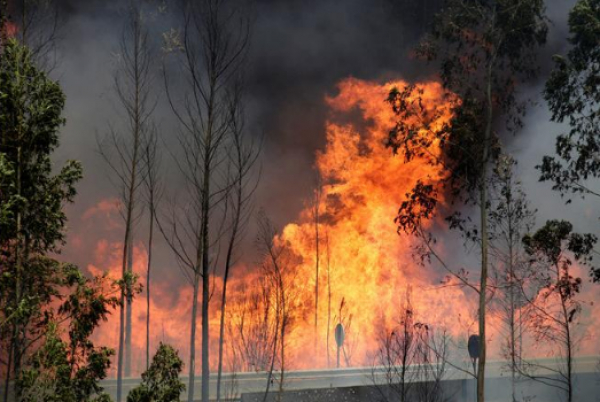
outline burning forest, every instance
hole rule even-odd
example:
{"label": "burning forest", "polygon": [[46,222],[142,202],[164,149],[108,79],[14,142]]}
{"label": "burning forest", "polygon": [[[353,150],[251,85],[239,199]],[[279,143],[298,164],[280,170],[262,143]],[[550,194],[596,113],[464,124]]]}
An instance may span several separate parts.
{"label": "burning forest", "polygon": [[585,401],[597,392],[600,269],[597,265],[597,142],[600,0],[506,1],[348,2],[345,14],[334,1],[276,4],[266,1],[136,1],[0,0],[0,390],[2,401],[225,401],[368,400],[409,402],[525,400]]}

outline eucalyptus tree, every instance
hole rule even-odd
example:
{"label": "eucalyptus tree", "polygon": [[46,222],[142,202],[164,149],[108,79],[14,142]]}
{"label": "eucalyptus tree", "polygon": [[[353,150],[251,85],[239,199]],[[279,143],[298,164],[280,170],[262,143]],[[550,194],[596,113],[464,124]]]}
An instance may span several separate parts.
{"label": "eucalyptus tree", "polygon": [[[211,277],[215,269],[219,246],[226,229],[226,208],[231,186],[227,162],[232,137],[231,90],[242,74],[250,37],[250,20],[244,2],[209,0],[195,1],[185,0],[180,3],[181,35],[170,36],[166,47],[174,51],[180,71],[176,74],[169,74],[168,64],[164,73],[168,101],[180,127],[178,139],[180,154],[175,161],[183,178],[185,194],[178,197],[182,201],[173,212],[168,225],[161,224],[161,230],[193,287],[191,317],[188,401],[193,401],[196,360],[195,346],[198,296],[201,292],[202,352],[202,402],[209,402],[209,310]],[[173,80],[175,76],[181,78],[182,90],[175,92]],[[241,100],[237,98],[235,108],[239,108]]]}
{"label": "eucalyptus tree", "polygon": [[[132,278],[133,252],[133,231],[140,217],[140,192],[144,183],[144,144],[152,127],[152,116],[156,103],[153,93],[153,77],[152,64],[153,54],[148,35],[147,20],[140,2],[136,0],[130,0],[127,4],[123,29],[118,52],[117,66],[114,72],[114,88],[124,119],[124,126],[119,129],[111,127],[108,133],[98,143],[98,150],[111,170],[114,184],[118,190],[122,208],[122,215],[125,222],[122,256],[122,278]],[[121,401],[122,377],[131,375],[132,302],[133,293],[130,284],[122,289],[120,308],[120,321],[117,374],[117,402]]]}
{"label": "eucalyptus tree", "polygon": [[46,74],[36,67],[30,51],[13,39],[3,41],[2,56],[0,63],[0,192],[0,305],[0,349],[0,362],[6,369],[4,401],[7,400],[10,381],[18,376],[31,350],[40,336],[46,318],[43,308],[57,292],[53,278],[58,265],[46,255],[58,252],[65,239],[66,216],[63,210],[64,204],[72,202],[76,193],[74,184],[82,178],[81,165],[75,161],[69,161],[56,172],[50,157],[59,144],[58,131],[65,121],[62,115],[65,99],[59,85],[48,78]]}
{"label": "eucalyptus tree", "polygon": [[[541,164],[537,167],[541,172],[541,181],[553,181],[553,188],[563,195],[571,193],[587,196],[600,197],[600,191],[597,186],[600,175],[600,142],[599,138],[600,116],[600,0],[579,0],[569,14],[569,24],[571,49],[566,56],[555,55],[555,67],[546,84],[544,94],[552,113],[552,121],[569,124],[569,131],[558,136],[555,145],[555,156],[544,156]],[[593,269],[591,274],[595,282],[600,281],[600,270]]]}
{"label": "eucalyptus tree", "polygon": [[[527,297],[528,324],[535,340],[549,345],[557,361],[556,366],[531,361],[520,355],[522,363],[515,367],[526,377],[563,391],[568,402],[573,402],[574,383],[573,362],[578,343],[576,328],[583,304],[578,298],[582,284],[581,278],[574,276],[571,268],[575,261],[585,264],[591,264],[593,248],[597,241],[596,235],[575,233],[570,222],[559,220],[551,220],[533,234],[524,236],[523,243],[536,273],[530,280],[537,283],[539,291],[531,293],[522,292]],[[537,373],[540,368],[551,375]]]}
{"label": "eucalyptus tree", "polygon": [[532,285],[530,280],[533,275],[529,262],[530,258],[525,251],[522,242],[523,237],[531,232],[534,224],[536,211],[531,209],[530,204],[515,171],[516,163],[511,157],[501,155],[493,171],[494,182],[490,206],[490,255],[496,267],[493,277],[493,284],[495,296],[491,309],[498,314],[502,321],[503,325],[501,329],[502,338],[502,352],[505,359],[509,362],[508,366],[511,376],[512,398],[513,402],[517,401],[516,390],[517,377],[519,373],[518,367],[522,353],[523,335],[524,328],[528,322],[528,317],[524,312],[527,308],[526,298],[522,292],[528,293]]}
{"label": "eucalyptus tree", "polygon": [[[519,82],[532,76],[537,71],[535,64],[536,48],[544,43],[547,31],[543,0],[447,0],[432,24],[430,31],[417,50],[417,54],[438,66],[442,86],[449,93],[447,99],[451,106],[452,119],[441,127],[433,123],[440,112],[428,110],[422,103],[422,88],[415,86],[392,90],[388,99],[398,116],[398,122],[390,134],[389,146],[409,160],[419,156],[448,173],[441,178],[442,186],[427,178],[419,181],[400,208],[397,218],[399,230],[418,235],[425,244],[423,249],[426,256],[434,258],[457,277],[460,281],[478,294],[478,313],[480,352],[477,374],[477,400],[484,401],[484,382],[486,359],[486,313],[488,293],[489,258],[489,207],[490,171],[501,150],[499,131],[513,131],[519,128],[525,108],[516,98]],[[441,259],[435,248],[435,237],[421,223],[437,214],[441,192],[454,196],[454,205],[476,206],[479,216],[473,223],[458,212],[447,218],[451,228],[462,230],[462,234],[477,245],[481,256],[479,283],[475,285]]]}

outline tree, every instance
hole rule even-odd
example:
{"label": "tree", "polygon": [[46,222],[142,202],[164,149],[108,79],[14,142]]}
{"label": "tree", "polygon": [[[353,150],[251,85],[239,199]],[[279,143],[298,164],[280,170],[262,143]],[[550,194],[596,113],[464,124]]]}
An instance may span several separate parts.
{"label": "tree", "polygon": [[[379,341],[378,362],[382,369],[387,389],[383,389],[378,388],[386,401],[397,400],[401,402],[406,402],[409,397],[411,389],[415,382],[414,373],[411,366],[417,363],[415,349],[419,339],[415,333],[414,309],[411,302],[410,289],[406,290],[406,299],[397,321],[397,326],[390,332],[386,332]],[[377,384],[377,370],[375,369],[373,375],[375,384]]]}
{"label": "tree", "polygon": [[187,196],[179,217],[176,210],[170,220],[170,229],[161,229],[193,287],[191,319],[188,401],[192,401],[194,397],[196,324],[197,320],[197,299],[201,290],[202,352],[202,402],[209,402],[209,312],[211,275],[214,270],[218,246],[223,234],[225,216],[215,216],[224,205],[230,185],[225,165],[232,126],[230,109],[232,85],[240,78],[249,42],[249,20],[246,11],[239,2],[210,0],[198,1],[182,1],[181,13],[182,21],[182,38],[173,38],[167,47],[178,51],[181,78],[185,81],[181,103],[174,97],[173,88],[165,69],[166,92],[172,110],[180,125],[179,142],[182,156],[175,161],[184,179]]}
{"label": "tree", "polygon": [[406,290],[406,298],[396,322],[396,326],[384,333],[380,339],[376,363],[372,373],[372,380],[384,401],[402,401],[436,402],[444,400],[441,384],[445,376],[448,356],[448,337],[445,331],[435,331],[433,327],[417,320],[417,313],[414,309],[411,300],[411,288]]}
{"label": "tree", "polygon": [[[50,306],[43,306],[47,321],[44,325],[43,341],[32,357],[28,368],[24,369],[18,380],[19,390],[18,400],[25,402],[52,401],[78,402],[97,401],[110,401],[110,397],[102,391],[98,381],[106,378],[114,350],[106,347],[95,347],[90,337],[102,321],[106,321],[110,311],[118,306],[119,298],[112,295],[118,292],[117,283],[109,283],[108,278],[104,276],[88,279],[73,265],[55,263],[60,279],[57,284],[62,290],[69,289],[68,296],[56,311]],[[67,336],[65,336],[60,325],[67,325]]]}
{"label": "tree", "polygon": [[[556,156],[544,156],[541,165],[537,166],[541,173],[540,180],[553,182],[553,188],[563,195],[570,193],[600,197],[600,192],[594,187],[600,175],[600,164],[597,157],[600,147],[598,132],[600,117],[600,48],[598,41],[600,37],[600,0],[579,0],[569,14],[570,43],[573,47],[566,56],[554,56],[555,67],[546,84],[544,94],[552,113],[552,120],[560,123],[567,122],[570,128],[568,132],[558,136],[555,145]],[[595,282],[600,281],[600,270],[592,269],[591,274]]]}
{"label": "tree", "polygon": [[179,376],[183,368],[183,362],[180,358],[177,350],[170,346],[161,342],[149,368],[142,375],[142,380],[141,384],[132,390],[127,397],[127,402],[178,402],[180,399],[180,395],[185,389],[185,384],[179,380]]}
{"label": "tree", "polygon": [[241,83],[238,83],[231,92],[229,105],[231,141],[231,148],[227,153],[230,167],[228,170],[231,182],[228,186],[228,196],[226,200],[226,207],[231,209],[230,218],[230,226],[225,259],[221,300],[217,382],[216,389],[217,401],[220,402],[221,392],[221,384],[223,364],[223,355],[225,332],[225,322],[227,298],[227,286],[230,270],[235,261],[237,248],[244,235],[248,222],[253,210],[252,205],[252,197],[258,183],[258,178],[254,181],[253,170],[261,149],[255,145],[253,141],[248,140],[241,99],[242,93]]}
{"label": "tree", "polygon": [[16,378],[36,341],[40,338],[42,325],[46,318],[43,307],[55,296],[57,283],[55,278],[56,264],[45,255],[58,252],[64,241],[65,214],[62,209],[65,203],[72,202],[76,193],[74,185],[83,176],[79,162],[68,161],[57,174],[53,174],[51,154],[59,145],[58,129],[65,123],[61,115],[65,99],[60,87],[34,65],[30,51],[13,39],[4,42],[0,63],[0,157],[3,167],[3,175],[0,179],[2,197],[0,201],[3,217],[0,230],[0,282],[0,322],[4,322],[1,331],[2,364],[6,369],[4,401],[8,399],[8,390],[11,377]]}
{"label": "tree", "polygon": [[[450,194],[467,205],[477,205],[479,218],[474,226],[458,213],[449,218],[450,226],[455,229],[467,229],[462,234],[476,242],[481,254],[479,285],[475,286],[460,278],[463,283],[478,293],[480,352],[477,380],[477,400],[484,401],[484,382],[486,358],[485,316],[488,293],[489,245],[488,211],[489,201],[490,169],[499,154],[500,146],[497,124],[500,119],[506,120],[503,129],[514,130],[521,125],[520,117],[524,111],[524,105],[517,102],[515,96],[519,81],[535,74],[534,50],[545,41],[546,31],[543,0],[447,0],[441,12],[437,15],[430,32],[416,52],[429,61],[437,61],[441,82],[447,91],[453,117],[449,123],[441,127],[432,124],[441,110],[427,110],[421,101],[423,90],[417,86],[393,89],[388,99],[399,118],[395,128],[390,132],[389,146],[409,160],[418,156],[442,168],[447,174],[442,179],[444,192]],[[436,212],[439,202],[440,188],[434,184],[441,178],[432,178],[434,182],[420,181],[401,206],[397,218],[399,230],[418,235],[424,243],[424,250],[427,256],[432,256],[444,267],[455,273],[433,250],[434,236],[422,226],[421,221],[430,219]]]}
{"label": "tree", "polygon": [[[574,261],[590,263],[592,251],[597,239],[594,235],[574,233],[572,225],[566,221],[551,220],[532,235],[524,236],[523,241],[527,252],[531,257],[537,274],[534,279],[538,284],[539,291],[528,297],[528,305],[530,325],[535,341],[549,343],[559,363],[558,369],[527,361],[516,367],[527,377],[564,391],[568,402],[573,401],[573,359],[577,344],[575,330],[577,323],[577,317],[581,310],[581,303],[576,299],[582,285],[581,278],[573,277],[570,270]],[[537,375],[534,370],[541,368],[554,374],[553,376]],[[573,257],[569,257],[566,253],[571,253]]]}
{"label": "tree", "polygon": [[279,332],[276,326],[276,319],[272,305],[275,298],[275,292],[270,281],[261,273],[256,280],[252,281],[252,285],[246,285],[238,290],[230,302],[230,318],[228,322],[234,349],[241,358],[243,371],[268,372],[275,348],[274,343]]}
{"label": "tree", "polygon": [[317,184],[314,194],[314,199],[312,207],[312,217],[314,222],[315,238],[315,297],[314,320],[314,331],[315,351],[319,351],[318,338],[318,319],[319,297],[319,286],[320,276],[319,272],[320,254],[319,250],[320,246],[320,238],[319,234],[320,224],[320,214],[322,189],[321,188],[320,177],[318,177]]}
{"label": "tree", "polygon": [[495,299],[491,309],[497,311],[504,324],[502,351],[505,358],[509,363],[512,387],[512,401],[516,402],[516,383],[519,372],[517,367],[520,363],[519,358],[522,353],[523,313],[526,308],[525,299],[521,292],[527,292],[532,274],[529,264],[529,258],[522,244],[522,238],[532,230],[536,211],[530,209],[528,200],[514,172],[517,163],[511,158],[501,155],[493,172],[494,184],[490,209],[490,253],[496,265],[492,285],[495,290]]}
{"label": "tree", "polygon": [[[152,95],[152,76],[151,63],[153,55],[149,43],[145,17],[140,3],[136,0],[130,0],[126,9],[126,20],[120,41],[118,66],[114,73],[114,89],[125,117],[125,129],[120,131],[112,128],[103,140],[99,141],[98,149],[103,158],[112,171],[122,204],[122,213],[125,223],[122,257],[122,279],[132,273],[133,257],[133,231],[139,219],[139,192],[144,183],[144,144],[148,139],[148,133],[152,128],[151,119],[155,104]],[[117,377],[117,401],[121,402],[122,392],[122,377],[131,375],[132,302],[133,292],[126,287],[123,291],[120,312],[120,322]]]}
{"label": "tree", "polygon": [[150,311],[151,289],[151,273],[153,252],[154,230],[158,205],[163,193],[163,188],[161,184],[160,171],[160,153],[158,150],[158,138],[156,129],[152,129],[149,133],[145,144],[143,157],[145,170],[144,175],[144,181],[149,222],[148,239],[148,254],[146,284],[146,295],[147,301],[146,310],[146,370],[148,370],[150,363],[150,329],[151,315]]}
{"label": "tree", "polygon": [[285,338],[293,325],[292,314],[294,299],[299,296],[294,292],[296,275],[293,268],[297,262],[296,257],[291,250],[288,242],[276,236],[276,232],[271,222],[262,211],[259,217],[259,228],[257,243],[264,259],[262,266],[263,274],[270,287],[274,301],[270,303],[275,317],[274,326],[275,331],[272,344],[273,348],[269,364],[266,388],[263,401],[267,398],[273,378],[273,372],[277,358],[279,358],[280,371],[279,386],[277,399],[281,400],[284,388],[285,374]]}

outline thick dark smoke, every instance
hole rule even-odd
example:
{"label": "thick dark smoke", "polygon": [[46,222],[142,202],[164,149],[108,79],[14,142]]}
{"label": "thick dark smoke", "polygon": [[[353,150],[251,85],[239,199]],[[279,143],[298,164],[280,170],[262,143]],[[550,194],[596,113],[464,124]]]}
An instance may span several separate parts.
{"label": "thick dark smoke", "polygon": [[[316,174],[313,169],[315,151],[324,145],[324,125],[327,118],[323,96],[334,91],[337,81],[348,76],[376,80],[401,77],[414,78],[424,68],[409,57],[410,49],[422,33],[436,8],[437,0],[417,2],[394,2],[387,0],[363,1],[257,1],[255,9],[255,22],[247,71],[250,130],[265,137],[262,162],[262,178],[257,194],[256,206],[265,208],[276,224],[283,225],[295,217],[316,184]],[[93,250],[93,243],[104,236],[111,237],[101,221],[93,228],[91,223],[82,221],[85,212],[103,199],[114,197],[116,193],[107,177],[106,167],[96,153],[96,137],[106,131],[109,124],[118,125],[120,117],[112,90],[112,74],[119,35],[123,21],[122,1],[84,1],[64,0],[59,2],[60,14],[64,21],[59,49],[59,66],[52,74],[59,79],[67,96],[67,122],[58,161],[73,157],[84,161],[85,179],[80,185],[78,201],[70,210],[70,224],[76,230],[82,225],[90,239],[80,237],[77,247]],[[168,107],[162,103],[158,113],[163,138],[166,144],[174,143],[177,128]],[[158,266],[172,266],[172,256],[165,250],[161,251]],[[156,44],[160,47],[160,32],[177,25],[161,22],[155,33]],[[71,253],[84,267],[88,262],[79,248]],[[164,94],[160,78],[157,82],[158,92]],[[169,154],[165,152],[165,168],[169,168]],[[69,257],[74,246],[69,245],[66,250]],[[167,175],[177,175],[172,168]],[[96,236],[90,236],[90,230],[96,231]]]}
{"label": "thick dark smoke", "polygon": [[[335,91],[335,83],[348,76],[371,80],[402,78],[412,80],[428,78],[432,70],[410,57],[410,50],[427,28],[441,0],[309,0],[274,1],[260,0],[256,4],[252,47],[247,68],[250,130],[265,137],[262,162],[262,179],[256,196],[256,205],[265,209],[278,226],[294,220],[313,188],[317,179],[313,167],[315,151],[324,145],[324,125],[327,118],[324,96]],[[118,0],[60,0],[59,7],[64,23],[58,52],[59,64],[53,75],[60,81],[67,96],[66,125],[56,163],[72,158],[84,161],[85,178],[79,187],[80,196],[69,211],[71,229],[77,234],[66,248],[66,256],[85,267],[92,260],[96,242],[103,237],[118,242],[122,233],[105,221],[84,219],[85,212],[102,200],[117,196],[109,180],[106,167],[96,152],[96,136],[106,131],[109,124],[119,125],[120,117],[112,90],[112,73],[119,35],[123,21],[122,8],[125,2]],[[546,3],[551,21],[548,45],[540,52],[541,78],[527,87],[523,95],[537,101],[528,114],[525,127],[516,137],[506,139],[506,145],[520,162],[519,171],[533,205],[539,209],[538,223],[556,216],[571,219],[580,231],[593,231],[599,214],[588,201],[577,201],[568,208],[548,183],[538,183],[538,174],[534,167],[544,154],[553,152],[554,137],[563,128],[550,122],[547,107],[541,96],[544,78],[551,67],[551,55],[567,49],[567,15],[575,0],[553,0]],[[162,102],[157,113],[164,143],[173,145],[177,128],[168,107]],[[162,244],[157,263],[158,270],[175,269],[172,256]],[[170,26],[169,17],[159,16],[160,25],[155,32],[157,47],[160,43],[160,31]],[[169,179],[177,177],[166,151],[164,165]],[[183,279],[169,273],[170,280],[181,283]],[[157,81],[158,94],[163,94],[161,79]],[[166,272],[158,272],[157,281],[167,277]],[[254,235],[250,229],[248,239],[250,246]]]}

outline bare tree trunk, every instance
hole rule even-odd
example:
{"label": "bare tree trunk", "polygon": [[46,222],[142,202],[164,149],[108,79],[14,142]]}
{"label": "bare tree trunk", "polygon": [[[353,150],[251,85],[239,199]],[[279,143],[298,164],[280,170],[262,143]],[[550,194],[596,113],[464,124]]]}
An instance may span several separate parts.
{"label": "bare tree trunk", "polygon": [[481,271],[479,295],[479,356],[477,374],[477,402],[484,402],[485,398],[485,376],[486,354],[486,303],[487,289],[488,267],[488,193],[487,174],[489,150],[492,132],[493,116],[492,81],[492,61],[488,67],[488,76],[486,93],[487,109],[486,123],[481,163],[480,192],[480,209],[481,231]]}
{"label": "bare tree trunk", "polygon": [[[125,347],[124,370],[124,376],[127,378],[131,377],[132,343],[132,295],[129,293],[126,298],[126,317],[125,330],[126,328],[125,337]],[[127,272],[130,277],[133,273],[133,237],[130,231],[130,237],[127,242],[128,246],[127,255]]]}
{"label": "bare tree trunk", "polygon": [[194,398],[195,360],[195,345],[196,333],[197,311],[197,302],[199,291],[200,280],[200,276],[197,272],[194,276],[192,308],[190,340],[190,357],[189,364],[188,387],[188,402],[193,402]]}
{"label": "bare tree trunk", "polygon": [[[573,346],[571,336],[570,319],[568,309],[566,305],[566,300],[561,291],[560,295],[561,299],[561,305],[563,317],[563,324],[565,328],[565,338],[566,358],[567,371],[565,380],[566,384],[567,402],[572,402],[573,398],[573,390],[572,367],[572,348]],[[560,270],[558,277],[558,281],[560,281]]]}
{"label": "bare tree trunk", "polygon": [[[131,142],[126,141],[113,131],[109,137],[109,144],[99,143],[99,152],[119,179],[122,187],[122,199],[124,206],[125,229],[123,245],[122,266],[123,287],[121,293],[119,340],[117,372],[117,402],[122,401],[122,376],[131,376],[132,306],[133,294],[133,232],[135,221],[138,188],[140,184],[139,172],[142,155],[141,150],[146,121],[152,112],[152,108],[148,108],[150,79],[150,58],[146,31],[143,24],[140,6],[136,1],[131,1],[127,7],[128,16],[120,45],[122,63],[114,74],[114,85],[117,96],[126,113],[129,125],[127,134]],[[112,147],[117,154],[117,162],[113,160],[114,156],[109,155],[108,146]]]}
{"label": "bare tree trunk", "polygon": [[212,145],[212,139],[214,104],[214,91],[216,83],[212,82],[210,86],[210,94],[208,110],[208,125],[204,156],[205,160],[204,167],[202,210],[202,307],[201,305],[202,313],[202,402],[209,402],[209,381],[210,377],[209,354],[209,324],[210,278],[209,255],[209,235],[210,195],[210,181],[212,177],[212,170],[211,161],[213,154]]}
{"label": "bare tree trunk", "polygon": [[263,402],[266,402],[270,388],[270,386],[273,380],[273,374],[275,361],[277,354],[280,321],[280,315],[278,310],[276,314],[276,319],[274,335],[273,348],[272,352],[270,365],[269,370],[267,374],[267,383],[265,391],[263,398]]}
{"label": "bare tree trunk", "polygon": [[[120,321],[119,334],[119,344],[117,356],[117,393],[116,398],[118,402],[122,401],[122,388],[123,368],[124,346],[125,330],[124,332],[125,318],[125,291],[127,284],[125,283],[122,287],[120,293],[120,300],[119,317]],[[122,278],[125,280],[126,274],[127,249],[128,241],[127,243],[129,226],[126,223],[126,228],[125,241],[123,246],[122,265]]]}
{"label": "bare tree trunk", "polygon": [[150,330],[151,312],[150,308],[151,290],[151,270],[152,262],[153,240],[154,224],[155,214],[153,194],[151,194],[150,205],[150,214],[148,246],[148,256],[147,271],[146,290],[147,302],[146,306],[147,310],[146,325],[146,370],[148,370],[150,362]]}
{"label": "bare tree trunk", "polygon": [[320,192],[321,192],[320,185],[320,180],[317,184],[317,188],[315,196],[315,205],[314,209],[315,229],[315,300],[314,323],[314,347],[315,353],[318,353],[318,318],[319,296],[319,264],[320,260],[319,247],[320,243],[319,234],[319,222]]}
{"label": "bare tree trunk", "polygon": [[227,282],[229,273],[229,268],[227,262],[225,270],[221,303],[221,310],[219,339],[218,364],[218,369],[216,390],[217,396],[217,402],[220,402],[220,396],[222,376],[223,362],[224,336],[225,319],[226,307],[226,300]]}
{"label": "bare tree trunk", "polygon": [[327,354],[327,367],[330,368],[330,336],[331,314],[331,291],[330,268],[330,251],[329,238],[326,232],[326,241],[327,263],[327,283],[328,303],[327,326],[326,342]]}

